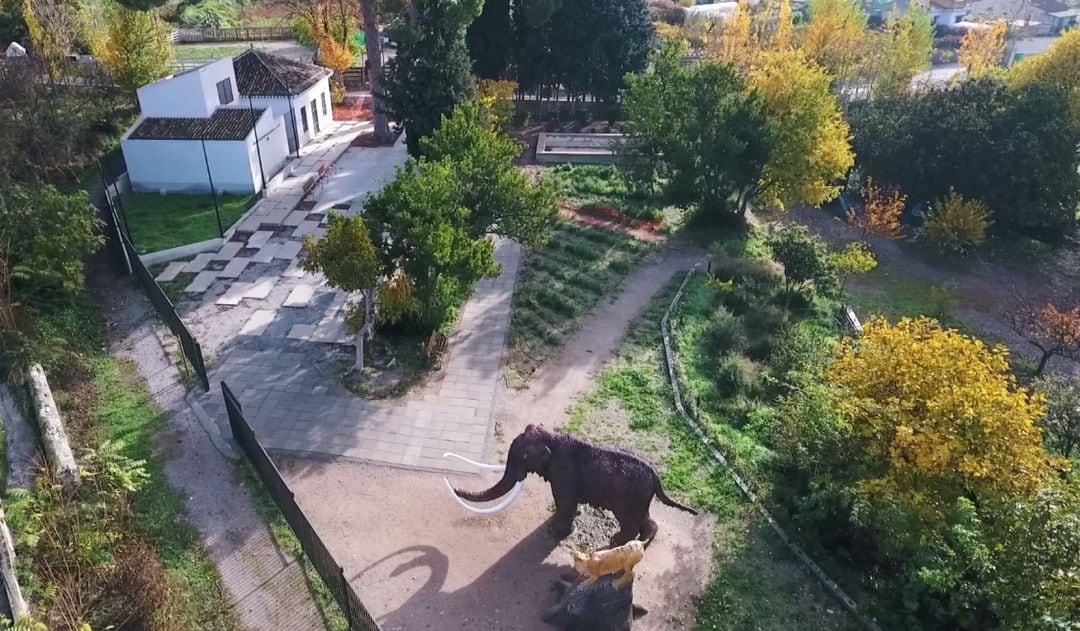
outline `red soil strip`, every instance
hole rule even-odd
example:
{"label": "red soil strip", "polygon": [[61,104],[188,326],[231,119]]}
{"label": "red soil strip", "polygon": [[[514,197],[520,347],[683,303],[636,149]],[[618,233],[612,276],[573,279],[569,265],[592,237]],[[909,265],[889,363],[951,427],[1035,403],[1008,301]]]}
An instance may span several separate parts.
{"label": "red soil strip", "polygon": [[333,120],[338,121],[356,121],[361,122],[371,120],[373,115],[369,100],[365,98],[357,98],[350,103],[348,100],[344,103],[333,108]]}
{"label": "red soil strip", "polygon": [[560,202],[559,214],[563,218],[594,227],[624,234],[645,242],[655,243],[663,241],[664,237],[660,232],[663,222],[659,220],[645,221],[628,216],[612,206],[602,205],[582,206],[568,202]]}

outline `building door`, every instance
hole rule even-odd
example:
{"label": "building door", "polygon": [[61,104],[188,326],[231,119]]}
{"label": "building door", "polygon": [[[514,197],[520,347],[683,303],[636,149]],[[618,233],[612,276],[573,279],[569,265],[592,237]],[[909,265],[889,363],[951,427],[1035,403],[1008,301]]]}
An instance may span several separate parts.
{"label": "building door", "polygon": [[312,99],[310,103],[315,134],[318,134],[320,131],[320,126],[319,115],[317,107],[317,103],[315,99]]}

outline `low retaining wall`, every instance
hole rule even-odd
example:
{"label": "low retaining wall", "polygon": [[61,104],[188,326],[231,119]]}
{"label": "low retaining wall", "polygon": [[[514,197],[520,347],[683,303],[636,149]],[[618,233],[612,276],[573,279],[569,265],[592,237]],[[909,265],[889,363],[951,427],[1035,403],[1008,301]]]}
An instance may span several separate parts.
{"label": "low retaining wall", "polygon": [[624,134],[580,133],[541,133],[538,137],[536,148],[536,161],[542,163],[614,164],[618,160],[617,149],[624,141]]}

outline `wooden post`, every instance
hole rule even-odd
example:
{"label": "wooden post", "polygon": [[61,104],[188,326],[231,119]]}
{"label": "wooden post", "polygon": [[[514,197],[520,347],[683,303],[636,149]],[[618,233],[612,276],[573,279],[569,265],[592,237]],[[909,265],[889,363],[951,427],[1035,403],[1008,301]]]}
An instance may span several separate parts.
{"label": "wooden post", "polygon": [[15,569],[15,554],[12,537],[6,522],[6,518],[2,506],[0,506],[0,543],[0,577],[3,581],[7,599],[12,613],[13,620],[17,622],[28,615],[28,606],[23,597]]}

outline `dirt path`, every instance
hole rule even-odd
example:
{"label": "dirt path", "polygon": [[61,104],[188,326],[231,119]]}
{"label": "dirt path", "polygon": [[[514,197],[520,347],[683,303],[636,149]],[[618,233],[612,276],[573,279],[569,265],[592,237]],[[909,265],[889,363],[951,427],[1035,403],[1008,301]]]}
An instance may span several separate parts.
{"label": "dirt path", "polygon": [[[337,461],[283,458],[279,462],[298,499],[384,629],[467,629],[532,630],[549,629],[539,619],[539,613],[554,601],[550,582],[569,570],[569,544],[552,541],[544,529],[551,514],[551,494],[542,480],[532,477],[514,506],[494,516],[468,514],[453,502],[438,474]],[[670,248],[650,259],[629,276],[615,300],[599,307],[567,343],[559,357],[547,363],[535,374],[527,390],[505,390],[496,404],[496,418],[502,429],[492,459],[505,451],[507,440],[533,421],[555,428],[566,423],[573,400],[590,389],[600,367],[612,354],[630,324],[671,277],[701,259],[703,253]],[[653,503],[660,534],[640,568],[634,600],[651,611],[635,629],[673,629],[690,627],[693,620],[692,596],[700,592],[708,579],[711,554],[702,554],[712,540],[713,528],[710,518],[693,516]],[[603,544],[614,530],[591,512],[582,515],[570,542],[594,546]],[[492,483],[490,476],[458,475],[453,482],[474,489]]]}
{"label": "dirt path", "polygon": [[133,361],[146,380],[156,402],[169,417],[168,426],[158,441],[166,460],[168,483],[187,498],[187,517],[200,533],[211,558],[217,566],[241,624],[248,629],[294,629],[298,631],[326,629],[325,619],[311,598],[303,573],[292,557],[278,547],[244,487],[240,486],[232,463],[219,454],[185,402],[179,373],[166,356],[157,333],[160,324],[146,299],[130,281],[113,279],[107,284],[97,283],[107,295],[101,301],[110,334],[110,354]]}

